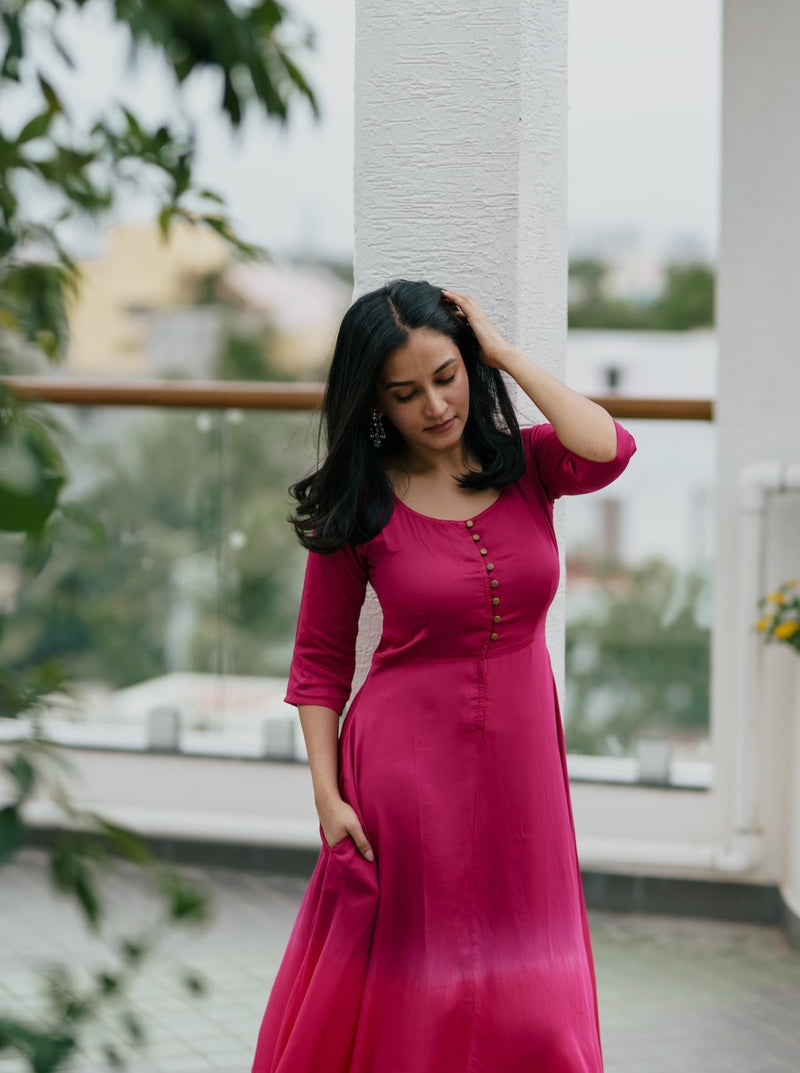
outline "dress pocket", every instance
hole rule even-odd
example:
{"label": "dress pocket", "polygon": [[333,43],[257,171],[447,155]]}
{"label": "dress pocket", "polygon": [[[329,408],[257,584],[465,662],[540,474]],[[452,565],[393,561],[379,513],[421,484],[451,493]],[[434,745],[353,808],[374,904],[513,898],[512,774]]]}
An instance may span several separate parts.
{"label": "dress pocket", "polygon": [[328,843],[320,823],[319,830],[323,848],[333,852],[341,852],[342,850],[347,848],[347,843],[354,845],[352,837],[348,834],[332,845]]}

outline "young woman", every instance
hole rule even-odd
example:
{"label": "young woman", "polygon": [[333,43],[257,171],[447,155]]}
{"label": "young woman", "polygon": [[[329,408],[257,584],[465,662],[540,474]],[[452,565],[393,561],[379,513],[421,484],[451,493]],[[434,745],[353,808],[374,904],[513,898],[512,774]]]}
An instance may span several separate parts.
{"label": "young woman", "polygon": [[[298,706],[309,757],[323,845],[266,1009],[253,1066],[254,1073],[600,1073],[602,1067],[593,966],[578,865],[558,704],[545,638],[545,616],[558,584],[558,553],[551,515],[556,497],[603,488],[622,472],[636,447],[631,436],[603,410],[533,364],[507,343],[471,297],[420,282],[398,281],[359,298],[343,318],[322,410],[328,450],[319,470],[293,487],[298,506],[292,523],[309,554],[286,701]],[[358,619],[369,581],[383,610],[383,632],[366,679],[351,703],[339,738],[338,721],[350,694]],[[548,420],[520,431],[500,373],[511,376]]]}

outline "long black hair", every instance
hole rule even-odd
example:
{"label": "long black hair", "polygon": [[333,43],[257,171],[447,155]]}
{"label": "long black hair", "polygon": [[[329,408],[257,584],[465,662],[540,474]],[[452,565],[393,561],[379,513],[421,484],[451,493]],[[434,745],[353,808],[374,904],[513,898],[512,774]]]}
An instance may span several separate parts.
{"label": "long black hair", "polygon": [[344,316],[337,337],[322,407],[321,436],[324,432],[325,457],[318,469],[289,488],[298,505],[290,520],[302,545],[313,550],[329,553],[346,544],[364,543],[382,530],[392,514],[394,502],[383,462],[401,449],[404,440],[396,428],[385,418],[386,439],[378,450],[370,438],[370,410],[376,403],[376,384],[386,358],[406,342],[411,331],[424,327],[441,333],[453,341],[461,353],[469,381],[469,412],[464,431],[465,447],[480,462],[481,470],[463,473],[457,481],[464,488],[502,487],[518,479],[524,471],[523,446],[516,417],[501,374],[480,361],[478,344],[470,328],[443,298],[441,290],[425,282],[398,280],[358,298]]}

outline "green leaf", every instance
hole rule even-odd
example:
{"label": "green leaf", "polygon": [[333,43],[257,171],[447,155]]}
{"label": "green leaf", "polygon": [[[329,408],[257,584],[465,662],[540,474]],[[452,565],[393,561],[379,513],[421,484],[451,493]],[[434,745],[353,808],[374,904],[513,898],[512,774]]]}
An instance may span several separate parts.
{"label": "green leaf", "polygon": [[18,754],[3,765],[17,785],[20,800],[28,796],[33,788],[36,778],[36,770],[28,758],[22,754]]}
{"label": "green leaf", "polygon": [[84,508],[81,503],[74,501],[60,504],[60,513],[63,519],[85,530],[92,542],[97,545],[101,545],[107,543],[107,534],[105,525],[96,515]]}
{"label": "green leaf", "polygon": [[206,995],[208,992],[208,985],[206,979],[194,970],[187,970],[182,977],[182,983],[187,992],[193,995],[198,996]]}
{"label": "green leaf", "polygon": [[100,830],[109,840],[113,849],[121,855],[143,867],[149,866],[154,863],[154,858],[143,839],[132,830],[111,822],[96,814],[92,814],[92,818]]}
{"label": "green leaf", "polygon": [[165,240],[168,237],[172,220],[174,213],[174,209],[172,205],[168,205],[161,210],[158,217],[158,225],[160,233]]}
{"label": "green leaf", "polygon": [[31,119],[22,129],[18,135],[16,141],[19,146],[33,140],[44,137],[48,134],[53,118],[53,112],[49,109]]}
{"label": "green leaf", "polygon": [[2,16],[3,24],[7,38],[6,48],[0,70],[0,78],[6,79],[19,82],[19,62],[23,55],[23,42],[21,21],[19,13],[3,12]]}
{"label": "green leaf", "polygon": [[24,839],[24,828],[17,804],[11,804],[0,808],[0,864],[7,862],[19,851]]}
{"label": "green leaf", "polygon": [[55,508],[65,478],[61,468],[61,460],[55,445],[41,426],[33,422],[20,420],[0,431],[0,530],[15,532],[36,532],[41,530]]}
{"label": "green leaf", "polygon": [[142,1022],[131,1010],[124,1010],[120,1015],[120,1019],[124,1032],[131,1043],[135,1046],[141,1046],[147,1039],[146,1032]]}
{"label": "green leaf", "polygon": [[103,851],[84,836],[71,835],[63,838],[52,850],[50,860],[50,874],[56,889],[75,898],[92,930],[98,930],[103,911],[89,863],[92,857],[97,858]]}
{"label": "green leaf", "polygon": [[84,912],[85,918],[91,927],[96,930],[100,922],[102,912],[102,908],[93,879],[88,869],[83,869],[76,878],[75,891],[78,901]]}
{"label": "green leaf", "polygon": [[174,920],[190,923],[203,921],[207,918],[209,907],[208,895],[198,886],[188,883],[175,873],[169,872],[162,875],[161,887],[168,900],[170,917]]}
{"label": "green leaf", "polygon": [[96,974],[96,979],[99,992],[103,995],[107,997],[118,993],[120,989],[120,978],[116,975],[105,970],[102,970]]}
{"label": "green leaf", "polygon": [[103,1055],[107,1063],[115,1069],[121,1068],[124,1064],[122,1056],[115,1044],[105,1043],[102,1048]]}
{"label": "green leaf", "polygon": [[120,954],[124,961],[131,965],[137,965],[144,959],[148,952],[148,945],[145,939],[141,938],[135,939],[125,938],[120,941],[119,948]]}
{"label": "green leaf", "polygon": [[39,73],[37,77],[41,91],[48,106],[48,110],[52,115],[59,114],[63,114],[63,107],[60,99],[51,84]]}

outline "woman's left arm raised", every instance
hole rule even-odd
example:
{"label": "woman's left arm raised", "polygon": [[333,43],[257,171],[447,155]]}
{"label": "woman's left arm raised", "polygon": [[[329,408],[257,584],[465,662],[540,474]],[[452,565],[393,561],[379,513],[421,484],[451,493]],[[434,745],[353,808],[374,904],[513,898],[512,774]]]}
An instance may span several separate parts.
{"label": "woman's left arm raised", "polygon": [[443,290],[444,298],[458,306],[477,339],[485,364],[510,375],[550,423],[563,447],[583,458],[600,462],[613,460],[617,452],[617,434],[613,419],[602,407],[569,387],[557,378],[545,371],[508,343],[476,302],[463,293]]}

